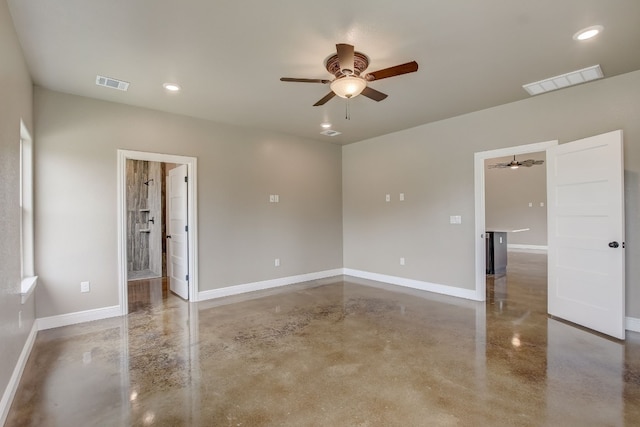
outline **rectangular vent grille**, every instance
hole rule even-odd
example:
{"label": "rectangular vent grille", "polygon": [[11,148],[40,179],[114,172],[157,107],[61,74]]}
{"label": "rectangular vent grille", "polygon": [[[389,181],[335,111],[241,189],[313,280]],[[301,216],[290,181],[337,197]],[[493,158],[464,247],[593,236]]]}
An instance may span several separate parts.
{"label": "rectangular vent grille", "polygon": [[334,130],[328,129],[321,132],[320,133],[320,134],[332,137],[336,136],[341,134],[342,133]]}
{"label": "rectangular vent grille", "polygon": [[96,80],[97,85],[115,89],[123,91],[127,91],[129,86],[129,82],[127,82],[108,77],[97,75]]}
{"label": "rectangular vent grille", "polygon": [[604,77],[603,73],[599,65],[595,65],[590,67],[553,77],[524,85],[523,88],[531,95],[535,95],[583,83],[590,81],[599,79]]}

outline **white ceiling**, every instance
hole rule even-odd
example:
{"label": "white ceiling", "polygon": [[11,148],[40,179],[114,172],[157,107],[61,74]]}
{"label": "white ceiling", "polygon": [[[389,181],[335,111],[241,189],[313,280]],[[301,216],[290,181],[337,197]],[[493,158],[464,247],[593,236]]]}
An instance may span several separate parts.
{"label": "white ceiling", "polygon": [[[58,91],[197,117],[224,123],[275,131],[340,144],[349,143],[529,97],[521,85],[599,63],[606,77],[640,69],[640,0],[394,0],[324,0],[316,3],[297,0],[108,0],[7,0],[35,84]],[[361,96],[350,101],[351,120],[345,120],[346,100],[336,97],[320,108],[311,106],[329,91],[328,85],[280,82],[279,77],[331,78],[322,62],[335,52],[335,43],[350,43],[370,58],[369,72],[414,60],[420,65],[418,72],[374,82],[370,86],[390,96],[380,103]],[[131,82],[128,93],[94,85],[97,74]],[[571,39],[578,29],[597,24],[605,26],[602,35],[585,43]],[[319,134],[323,121],[329,121],[342,135],[330,138]],[[179,83],[184,88],[180,94],[167,94],[161,85],[168,81]]]}

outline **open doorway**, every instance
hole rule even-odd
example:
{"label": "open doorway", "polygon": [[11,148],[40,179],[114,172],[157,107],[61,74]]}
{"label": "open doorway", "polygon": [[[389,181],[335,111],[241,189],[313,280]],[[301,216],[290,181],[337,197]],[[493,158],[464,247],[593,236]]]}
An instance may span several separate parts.
{"label": "open doorway", "polygon": [[132,159],[126,159],[126,168],[127,252],[127,282],[167,277],[165,232],[166,226],[166,183],[164,179],[166,163]]}
{"label": "open doorway", "polygon": [[196,188],[197,182],[195,158],[153,153],[118,150],[118,186],[119,294],[122,313],[126,314],[130,311],[129,296],[129,285],[140,285],[138,292],[143,294],[154,292],[160,299],[170,290],[186,300],[197,301],[197,255]]}
{"label": "open doorway", "polygon": [[[517,156],[546,151],[547,148],[557,145],[557,141],[544,142],[475,153],[475,219],[476,241],[476,297],[478,301],[486,301],[486,275],[487,269],[486,246],[486,232],[491,230],[487,229],[486,217],[486,208],[487,200],[485,192],[486,180],[485,172],[486,170],[486,162],[491,159],[502,158],[508,156]],[[546,164],[541,166],[546,169]],[[516,230],[519,228],[512,228]]]}
{"label": "open doorway", "polygon": [[126,159],[126,174],[127,278],[128,308],[129,312],[165,304],[172,293],[184,300],[188,300],[188,205],[187,194],[188,176],[187,165],[131,159]]}

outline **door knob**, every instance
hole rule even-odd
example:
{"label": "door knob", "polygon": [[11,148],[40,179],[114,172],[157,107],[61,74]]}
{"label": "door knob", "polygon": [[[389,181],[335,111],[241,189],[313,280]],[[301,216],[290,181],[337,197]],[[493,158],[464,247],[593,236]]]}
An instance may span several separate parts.
{"label": "door knob", "polygon": [[607,245],[611,248],[617,248],[619,247],[619,243],[616,241],[612,241],[614,242],[611,242]]}

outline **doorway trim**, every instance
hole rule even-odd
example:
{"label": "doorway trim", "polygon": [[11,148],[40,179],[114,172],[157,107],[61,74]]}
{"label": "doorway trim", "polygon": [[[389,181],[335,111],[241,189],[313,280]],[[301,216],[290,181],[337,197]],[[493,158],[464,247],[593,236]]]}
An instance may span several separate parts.
{"label": "doorway trim", "polygon": [[[551,141],[543,142],[479,152],[474,153],[474,172],[475,194],[475,247],[476,297],[478,301],[486,301],[486,271],[485,236],[486,229],[485,218],[485,160],[493,158],[517,155],[545,151],[549,148],[558,145],[557,139]],[[547,166],[547,162],[545,162],[545,169]]]}
{"label": "doorway trim", "polygon": [[128,315],[127,272],[127,244],[126,203],[126,160],[140,160],[167,163],[186,164],[189,179],[187,184],[188,208],[188,242],[189,259],[188,263],[189,285],[189,301],[197,301],[198,277],[198,264],[197,239],[198,235],[197,220],[197,158],[184,156],[146,152],[123,150],[117,149],[117,196],[118,262],[119,302],[122,315]]}

